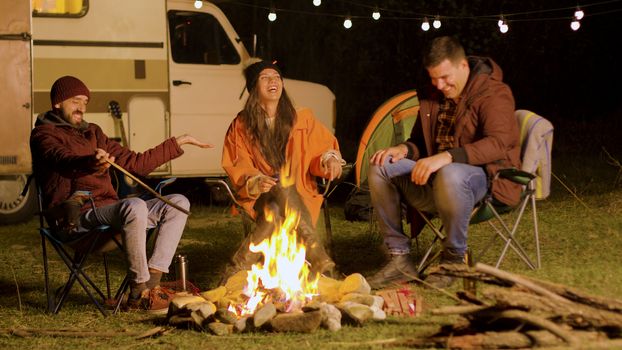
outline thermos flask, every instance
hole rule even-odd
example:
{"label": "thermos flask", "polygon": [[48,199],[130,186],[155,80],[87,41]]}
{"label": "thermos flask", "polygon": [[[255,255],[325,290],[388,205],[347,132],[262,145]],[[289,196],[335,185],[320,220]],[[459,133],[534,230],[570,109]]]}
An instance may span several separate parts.
{"label": "thermos flask", "polygon": [[188,265],[188,261],[185,255],[178,254],[175,258],[176,263],[175,268],[176,278],[182,290],[185,291],[187,290],[187,285]]}

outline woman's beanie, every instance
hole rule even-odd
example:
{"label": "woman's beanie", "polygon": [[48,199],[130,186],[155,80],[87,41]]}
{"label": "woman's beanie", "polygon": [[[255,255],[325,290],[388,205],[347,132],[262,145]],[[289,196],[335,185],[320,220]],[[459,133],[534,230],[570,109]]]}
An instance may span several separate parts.
{"label": "woman's beanie", "polygon": [[259,61],[247,67],[244,71],[244,75],[246,79],[246,87],[250,94],[251,89],[255,86],[259,75],[264,69],[270,68],[276,70],[281,76],[281,71],[279,67],[274,63],[266,61]]}
{"label": "woman's beanie", "polygon": [[82,81],[72,76],[63,76],[55,81],[51,88],[50,95],[52,107],[72,97],[80,95],[84,95],[90,99],[90,91]]}

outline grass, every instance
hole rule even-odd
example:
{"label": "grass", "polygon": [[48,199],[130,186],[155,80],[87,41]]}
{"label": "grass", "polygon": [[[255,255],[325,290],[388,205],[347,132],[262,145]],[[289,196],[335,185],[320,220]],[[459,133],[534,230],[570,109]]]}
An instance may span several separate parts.
{"label": "grass", "polygon": [[[538,203],[539,222],[543,267],[532,272],[511,251],[501,267],[506,270],[569,285],[594,294],[610,297],[622,296],[622,225],[622,189],[615,182],[616,170],[602,165],[599,159],[586,159],[583,166],[558,164],[555,170],[564,182],[571,183],[587,207],[575,199],[555,181],[551,197]],[[58,315],[48,315],[44,309],[45,301],[40,241],[36,219],[26,223],[1,227],[0,269],[0,328],[65,328],[94,331],[144,331],[161,324],[162,318],[129,312],[103,319],[76,284],[65,306]],[[383,322],[369,323],[362,327],[346,327],[335,333],[323,330],[310,334],[282,334],[252,333],[220,337],[188,330],[176,330],[158,338],[137,340],[123,335],[112,338],[75,338],[46,336],[23,338],[0,334],[0,345],[4,348],[31,348],[66,349],[77,348],[128,349],[149,347],[155,349],[237,349],[252,348],[271,349],[308,348],[374,348],[370,341],[397,338],[411,338],[432,334],[443,324],[450,323],[456,319],[425,314],[418,318],[390,318]],[[242,239],[242,223],[222,207],[195,207],[177,252],[189,257],[189,278],[203,290],[215,287],[225,263]],[[334,255],[339,268],[345,273],[361,272],[365,275],[373,273],[383,261],[380,236],[369,229],[368,223],[345,221],[337,202],[331,214],[334,239]],[[493,253],[481,256],[478,252],[490,235],[487,223],[471,226],[469,241],[477,259],[490,264],[494,260]],[[427,309],[454,302],[435,291],[422,290]],[[62,264],[52,251],[52,284],[58,287],[66,277]],[[120,255],[112,260],[114,283],[120,282],[124,266]],[[99,259],[92,259],[88,269],[103,284]],[[530,252],[533,248],[526,231],[519,234]],[[430,234],[426,233],[421,244],[429,240]],[[460,282],[450,290],[460,290]]]}

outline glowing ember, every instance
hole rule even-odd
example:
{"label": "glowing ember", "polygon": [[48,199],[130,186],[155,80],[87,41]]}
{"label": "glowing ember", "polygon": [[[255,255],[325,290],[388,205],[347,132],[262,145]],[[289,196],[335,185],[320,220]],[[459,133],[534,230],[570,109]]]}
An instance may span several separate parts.
{"label": "glowing ember", "polygon": [[263,262],[253,265],[247,276],[247,282],[243,292],[248,299],[245,305],[230,306],[229,310],[241,316],[253,314],[258,307],[267,302],[284,305],[285,311],[289,312],[301,309],[313,296],[318,294],[318,283],[319,275],[311,276],[309,266],[305,260],[306,249],[303,243],[297,241],[296,229],[300,220],[299,213],[286,205],[286,216],[283,222],[274,222],[274,215],[268,209],[266,213],[266,219],[275,224],[275,229],[270,238],[264,240],[257,245],[251,244],[249,248],[252,252],[263,254]]}

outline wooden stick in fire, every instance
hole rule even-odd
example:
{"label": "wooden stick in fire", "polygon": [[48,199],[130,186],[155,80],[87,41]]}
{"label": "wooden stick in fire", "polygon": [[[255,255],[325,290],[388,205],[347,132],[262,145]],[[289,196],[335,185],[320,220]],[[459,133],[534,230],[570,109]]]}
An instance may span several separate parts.
{"label": "wooden stick in fire", "polygon": [[135,176],[126,170],[122,167],[118,165],[113,161],[106,159],[106,162],[130,178],[135,181],[145,189],[157,198],[176,209],[190,216],[191,212],[179,206],[167,199],[144,183]]}

